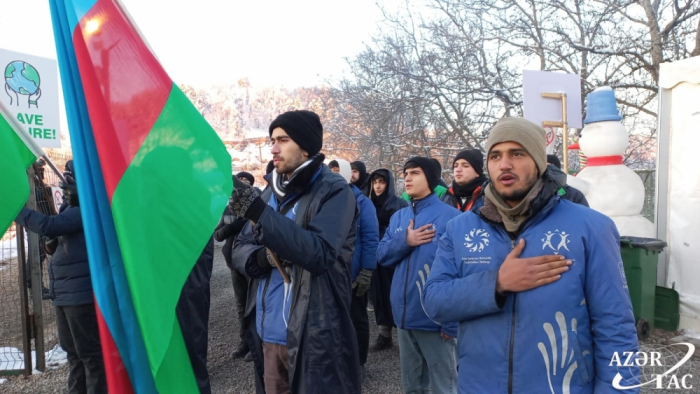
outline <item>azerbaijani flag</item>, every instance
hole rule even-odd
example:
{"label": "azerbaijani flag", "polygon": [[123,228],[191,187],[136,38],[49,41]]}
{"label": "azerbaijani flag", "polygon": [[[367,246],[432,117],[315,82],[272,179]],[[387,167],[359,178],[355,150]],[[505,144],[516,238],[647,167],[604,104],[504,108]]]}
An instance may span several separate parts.
{"label": "azerbaijani flag", "polygon": [[30,188],[26,171],[39,157],[45,155],[42,150],[29,135],[25,133],[15,117],[0,100],[0,150],[2,158],[0,162],[0,174],[3,174],[3,186],[0,192],[0,234],[4,234],[11,225],[19,212],[28,200]]}
{"label": "azerbaijani flag", "polygon": [[230,157],[216,133],[165,72],[118,0],[50,0],[54,32],[67,111],[76,173],[109,388],[112,393],[199,393],[175,311],[185,280],[212,234],[232,190]]}

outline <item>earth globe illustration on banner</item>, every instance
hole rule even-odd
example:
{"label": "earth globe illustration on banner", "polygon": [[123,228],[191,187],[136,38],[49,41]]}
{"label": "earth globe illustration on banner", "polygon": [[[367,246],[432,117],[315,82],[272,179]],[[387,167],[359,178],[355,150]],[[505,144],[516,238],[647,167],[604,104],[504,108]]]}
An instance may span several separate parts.
{"label": "earth globe illustration on banner", "polygon": [[40,82],[41,84],[40,76],[36,68],[30,64],[20,60],[9,63],[5,68],[4,74],[5,80],[5,90],[10,99],[10,105],[19,105],[20,96],[27,96],[28,109],[32,106],[38,107],[38,100],[41,95]]}

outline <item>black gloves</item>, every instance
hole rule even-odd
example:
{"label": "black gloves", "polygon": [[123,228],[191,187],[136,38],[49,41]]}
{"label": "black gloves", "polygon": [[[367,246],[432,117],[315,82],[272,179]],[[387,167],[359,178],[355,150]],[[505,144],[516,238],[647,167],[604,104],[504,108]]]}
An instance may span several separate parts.
{"label": "black gloves", "polygon": [[239,217],[243,217],[254,222],[257,222],[262,214],[267,204],[262,199],[258,190],[252,187],[246,185],[246,187],[239,187],[236,185],[229,200],[229,208],[233,214]]}
{"label": "black gloves", "polygon": [[73,182],[74,183],[64,182],[59,182],[59,187],[63,189],[64,201],[66,202],[71,206],[78,207],[79,203],[77,185]]}
{"label": "black gloves", "polygon": [[[273,260],[269,250],[266,248],[261,248],[257,253],[256,260],[259,267],[265,270],[276,267]],[[288,260],[282,259],[278,257],[280,262],[283,267],[288,267],[292,265],[292,262]]]}
{"label": "black gloves", "polygon": [[361,297],[365,295],[369,288],[373,272],[372,270],[362,269],[361,270],[355,281],[352,285],[352,289],[356,289],[356,296]]}

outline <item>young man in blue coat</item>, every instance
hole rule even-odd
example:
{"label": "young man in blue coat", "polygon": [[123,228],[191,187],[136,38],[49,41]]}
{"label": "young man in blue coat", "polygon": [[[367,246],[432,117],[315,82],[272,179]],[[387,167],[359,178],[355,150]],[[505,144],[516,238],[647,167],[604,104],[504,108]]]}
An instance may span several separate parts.
{"label": "young man in blue coat", "polygon": [[352,270],[351,275],[353,294],[351,305],[351,317],[356,333],[358,344],[362,379],[365,375],[364,366],[367,360],[369,348],[369,319],[367,311],[368,299],[368,291],[376,265],[376,254],[379,241],[379,226],[375,208],[371,200],[363,194],[359,188],[351,183],[352,175],[351,165],[345,160],[339,159],[334,161],[336,165],[337,171],[349,184],[355,196],[360,214],[357,223],[356,242],[352,260]]}
{"label": "young man in blue coat", "polygon": [[438,183],[437,170],[432,159],[424,157],[412,157],[404,166],[404,182],[410,198],[409,206],[398,211],[391,217],[389,226],[378,248],[377,259],[380,265],[395,269],[391,290],[391,303],[399,340],[402,386],[405,393],[429,393],[431,387],[434,394],[456,393],[457,369],[455,342],[457,327],[456,323],[441,324],[439,319],[429,319],[422,304],[422,296],[426,281],[430,274],[439,239],[443,233],[449,220],[460,214],[457,209],[441,202],[433,192]]}
{"label": "young man in blue coat", "polygon": [[459,322],[459,392],[464,393],[602,393],[618,392],[611,383],[619,372],[624,386],[631,386],[638,371],[635,367],[618,368],[610,365],[615,352],[636,351],[638,346],[632,310],[619,250],[619,235],[613,222],[602,214],[560,198],[562,186],[555,170],[547,167],[545,134],[542,128],[522,118],[504,118],[492,130],[486,143],[487,167],[491,181],[485,188],[484,195],[473,210],[450,221],[442,238],[424,294],[424,304],[429,315],[439,321]]}
{"label": "young man in blue coat", "polygon": [[[321,154],[323,129],[318,115],[309,111],[291,111],[278,116],[269,127],[274,165],[270,185],[262,194],[251,188],[235,187],[229,205],[232,213],[251,221],[238,236],[233,252],[233,261],[244,262],[248,276],[259,279],[256,301],[256,326],[263,343],[265,393],[328,393],[356,394],[361,391],[358,346],[350,315],[351,297],[351,262],[356,240],[356,226],[359,214],[355,197],[345,180],[322,163],[325,155]],[[275,254],[282,266],[279,270],[275,263]],[[285,282],[281,269],[291,281]]]}

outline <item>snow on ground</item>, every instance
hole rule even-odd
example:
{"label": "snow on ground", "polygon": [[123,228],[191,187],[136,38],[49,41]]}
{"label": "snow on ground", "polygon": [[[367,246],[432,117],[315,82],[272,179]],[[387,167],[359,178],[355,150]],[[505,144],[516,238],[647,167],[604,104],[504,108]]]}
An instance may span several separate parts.
{"label": "snow on ground", "polygon": [[[12,237],[14,238],[7,239],[0,241],[0,263],[3,262],[8,261],[12,259],[17,258],[17,242],[16,237]],[[0,271],[8,266],[7,265],[0,265]]]}
{"label": "snow on ground", "polygon": [[[24,369],[24,354],[20,349],[12,347],[0,347],[0,370],[5,370]],[[67,354],[65,353],[58,343],[55,347],[45,353],[46,363],[47,368],[56,369],[67,362]],[[32,350],[32,365],[36,367],[36,352]],[[34,368],[33,373],[35,374],[42,373]]]}
{"label": "snow on ground", "polygon": [[682,329],[683,335],[693,338],[698,339],[700,339],[700,333],[695,331],[691,329]]}

